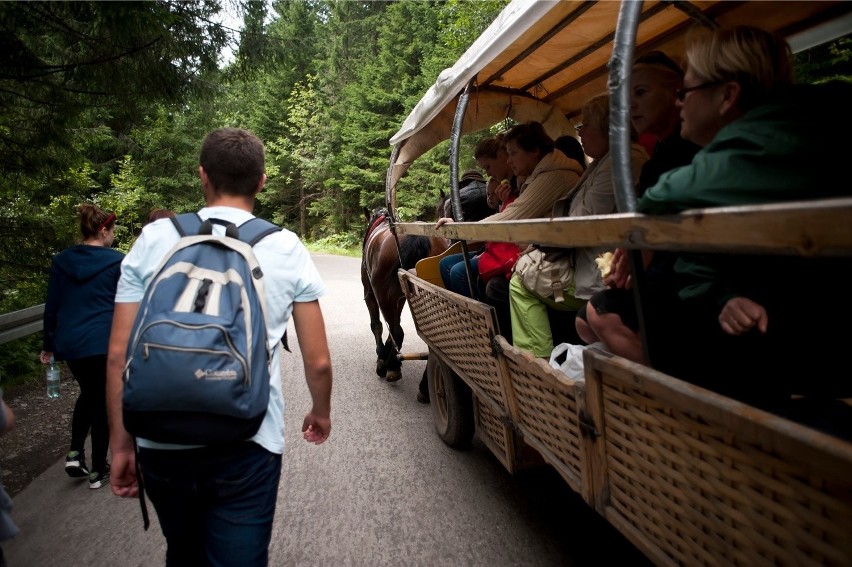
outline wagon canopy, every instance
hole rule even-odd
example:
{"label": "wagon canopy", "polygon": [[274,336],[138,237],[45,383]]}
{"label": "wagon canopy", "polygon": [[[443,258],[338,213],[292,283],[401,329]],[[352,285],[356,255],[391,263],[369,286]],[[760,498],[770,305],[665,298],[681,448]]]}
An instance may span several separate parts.
{"label": "wagon canopy", "polygon": [[[462,131],[468,133],[487,128],[509,117],[521,122],[533,120],[541,121],[552,137],[573,133],[572,125],[587,99],[607,91],[608,62],[611,57],[620,2],[549,1],[513,0],[452,68],[445,69],[408,116],[400,129],[389,141],[396,147],[387,180],[390,191],[415,159],[450,136],[458,98],[469,83],[473,85]],[[636,54],[658,49],[674,55],[682,53],[685,36],[697,21],[710,25],[753,24],[786,36],[795,52],[849,33],[852,23],[852,2],[790,1],[745,2],[721,1],[672,2],[650,0],[643,3],[636,41]]]}

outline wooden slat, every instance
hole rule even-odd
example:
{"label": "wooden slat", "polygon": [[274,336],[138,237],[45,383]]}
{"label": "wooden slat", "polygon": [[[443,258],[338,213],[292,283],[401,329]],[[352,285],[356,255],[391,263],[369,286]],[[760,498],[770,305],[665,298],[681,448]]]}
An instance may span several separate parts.
{"label": "wooden slat", "polygon": [[697,209],[676,215],[655,216],[636,214],[623,214],[553,219],[539,219],[490,223],[451,223],[435,231],[433,223],[402,223],[396,226],[401,234],[438,235],[453,239],[529,242],[552,246],[574,247],[579,246],[618,246],[630,248],[683,250],[738,253],[787,254],[807,256],[829,256],[852,255],[852,198],[844,198],[779,204]]}

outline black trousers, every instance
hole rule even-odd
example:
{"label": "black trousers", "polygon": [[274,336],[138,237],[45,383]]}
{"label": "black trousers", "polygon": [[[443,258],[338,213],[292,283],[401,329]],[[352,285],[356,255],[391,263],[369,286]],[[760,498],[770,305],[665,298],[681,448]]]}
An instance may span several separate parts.
{"label": "black trousers", "polygon": [[83,452],[86,438],[91,430],[92,442],[92,453],[91,470],[100,472],[106,464],[109,438],[105,393],[106,377],[106,354],[67,361],[73,375],[80,387],[80,394],[76,402],[72,418],[70,450]]}

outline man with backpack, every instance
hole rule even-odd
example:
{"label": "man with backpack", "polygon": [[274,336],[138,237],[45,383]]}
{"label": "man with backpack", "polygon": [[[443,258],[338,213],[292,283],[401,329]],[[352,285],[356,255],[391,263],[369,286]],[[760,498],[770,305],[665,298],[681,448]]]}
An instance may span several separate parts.
{"label": "man with backpack", "polygon": [[[206,206],[194,216],[159,220],[146,226],[123,262],[118,286],[108,359],[107,396],[112,456],[111,487],[117,496],[143,498],[146,492],[156,510],[167,544],[167,565],[267,565],[284,444],[284,405],[281,386],[281,342],[292,313],[313,406],[304,418],[302,429],[306,442],[322,444],[330,433],[331,364],[319,298],[326,290],[309,255],[295,234],[252,219],[254,203],[266,180],[263,143],[249,131],[225,127],[207,134],[201,146],[199,171]],[[175,296],[174,307],[162,307]]]}

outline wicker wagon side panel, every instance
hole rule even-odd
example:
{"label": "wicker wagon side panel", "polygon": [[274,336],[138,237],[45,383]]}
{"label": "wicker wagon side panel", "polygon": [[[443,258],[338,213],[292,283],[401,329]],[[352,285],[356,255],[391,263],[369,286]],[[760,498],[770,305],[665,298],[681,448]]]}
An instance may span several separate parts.
{"label": "wicker wagon side panel", "polygon": [[531,353],[515,348],[502,337],[498,337],[498,343],[506,360],[509,381],[517,412],[513,417],[525,441],[539,451],[547,462],[559,472],[573,490],[580,492],[583,475],[581,470],[586,466],[582,454],[577,392],[584,384],[580,381],[574,381],[535,357]]}
{"label": "wicker wagon side panel", "polygon": [[510,473],[514,473],[515,466],[515,453],[514,440],[511,430],[506,423],[492,408],[477,397],[474,397],[474,411],[477,436],[491,451]]}
{"label": "wicker wagon side panel", "polygon": [[[588,388],[599,379],[605,432],[606,486],[609,496],[603,515],[638,544],[642,548],[659,549],[658,562],[717,565],[777,564],[782,565],[852,565],[852,445],[810,430],[692,386],[637,365],[617,365],[600,357],[595,362],[596,373],[587,372]],[[833,453],[825,460],[818,457],[823,440]],[[817,451],[808,456],[800,452]]]}
{"label": "wicker wagon side panel", "polygon": [[463,380],[479,388],[507,413],[508,403],[501,378],[502,373],[493,350],[490,337],[494,334],[493,314],[490,307],[428,283],[407,272],[400,271],[399,276],[407,295],[412,316],[419,334],[430,346],[438,350]]}

